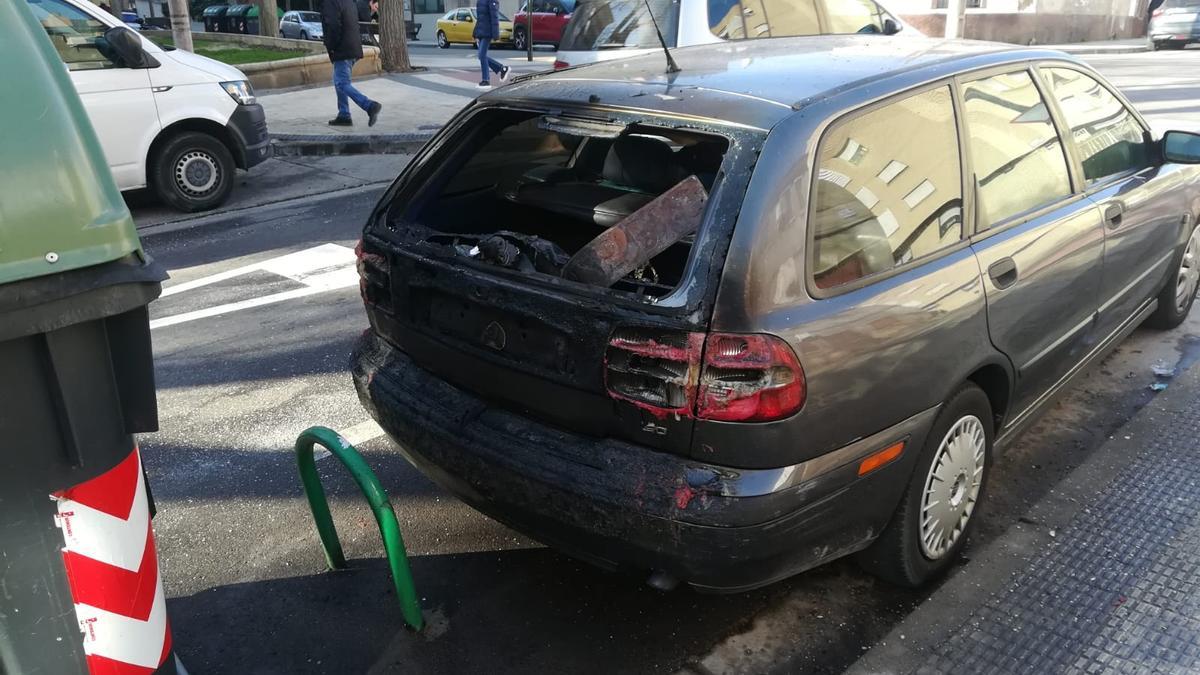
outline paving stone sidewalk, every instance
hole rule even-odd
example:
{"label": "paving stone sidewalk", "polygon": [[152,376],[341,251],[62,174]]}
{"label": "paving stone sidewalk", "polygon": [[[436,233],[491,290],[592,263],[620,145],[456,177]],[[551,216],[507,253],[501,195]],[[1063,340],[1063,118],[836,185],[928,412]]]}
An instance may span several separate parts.
{"label": "paving stone sidewalk", "polygon": [[[1200,671],[1200,369],[1192,368],[1149,404],[1091,460],[1065,481],[1057,496],[1033,509],[1029,523],[987,548],[847,672],[859,673],[1192,673]],[[1005,566],[1015,550],[1024,564]],[[1061,524],[1055,529],[1056,512]]]}

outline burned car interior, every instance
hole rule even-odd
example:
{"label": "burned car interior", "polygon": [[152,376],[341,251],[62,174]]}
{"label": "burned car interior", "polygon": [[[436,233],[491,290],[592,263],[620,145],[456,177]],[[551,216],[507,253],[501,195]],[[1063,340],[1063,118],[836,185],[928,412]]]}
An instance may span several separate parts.
{"label": "burned car interior", "polygon": [[703,221],[708,197],[719,176],[729,142],[721,136],[697,131],[602,122],[520,110],[490,109],[470,120],[476,130],[439,165],[424,198],[401,204],[389,217],[391,226],[410,244],[419,244],[426,252],[446,254],[525,273],[541,274],[631,293],[648,300],[667,295],[681,280],[697,230]]}

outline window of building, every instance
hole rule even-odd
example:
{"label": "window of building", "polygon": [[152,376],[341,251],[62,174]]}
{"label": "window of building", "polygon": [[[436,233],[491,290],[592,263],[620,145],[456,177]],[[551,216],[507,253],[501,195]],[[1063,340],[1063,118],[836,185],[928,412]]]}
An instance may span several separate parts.
{"label": "window of building", "polygon": [[1045,104],[1028,71],[1019,71],[968,82],[963,88],[964,114],[970,146],[974,177],[977,186],[979,229],[984,229],[1013,216],[1051,203],[1071,193],[1067,164],[1062,145]]}
{"label": "window of building", "polygon": [[882,33],[884,17],[883,10],[873,0],[823,0],[826,12],[827,26],[825,32],[833,34],[864,33]]}
{"label": "window of building", "polygon": [[823,138],[818,153],[818,177],[814,189],[812,221],[813,275],[817,288],[831,288],[885,271],[944,249],[962,239],[962,199],[958,141],[950,88],[941,87],[893,102],[834,126]]}
{"label": "window of building", "polygon": [[446,12],[443,0],[413,0],[413,9],[416,14],[441,14]]}
{"label": "window of building", "polygon": [[815,35],[822,33],[816,8],[812,0],[708,0],[708,13],[710,30],[717,37],[728,40],[791,36]]}
{"label": "window of building", "polygon": [[1085,178],[1090,183],[1106,177],[1146,167],[1151,163],[1150,148],[1143,128],[1131,112],[1105,87],[1095,79],[1079,71],[1063,68],[1045,68],[1043,72],[1080,152]]}

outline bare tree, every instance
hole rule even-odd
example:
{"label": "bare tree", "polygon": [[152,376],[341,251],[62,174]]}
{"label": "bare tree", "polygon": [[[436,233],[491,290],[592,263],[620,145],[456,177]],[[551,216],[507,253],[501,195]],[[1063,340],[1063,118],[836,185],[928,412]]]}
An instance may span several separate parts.
{"label": "bare tree", "polygon": [[194,52],[193,46],[189,12],[187,0],[169,0],[168,7],[170,14],[170,21],[174,46],[179,49],[189,52]]}
{"label": "bare tree", "polygon": [[383,69],[390,72],[408,72],[413,70],[407,49],[407,41],[404,11],[404,0],[379,0],[380,43],[381,57]]}
{"label": "bare tree", "polygon": [[271,37],[279,37],[279,25],[277,11],[277,0],[254,0],[259,10],[259,34]]}

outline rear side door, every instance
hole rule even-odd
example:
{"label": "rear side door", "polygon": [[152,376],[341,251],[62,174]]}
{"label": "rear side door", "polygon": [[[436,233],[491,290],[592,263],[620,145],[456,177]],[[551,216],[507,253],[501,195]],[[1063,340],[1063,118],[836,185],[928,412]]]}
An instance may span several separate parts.
{"label": "rear side door", "polygon": [[70,76],[99,139],[103,150],[118,187],[122,190],[146,185],[145,152],[159,130],[159,121],[148,70],[125,68],[104,53],[102,35],[110,27],[76,6],[63,0],[31,0],[30,5],[49,36],[52,44],[70,72]]}
{"label": "rear side door", "polygon": [[470,42],[474,39],[471,34],[473,31],[473,23],[469,24],[465,21],[469,15],[469,11],[465,9],[459,9],[452,17],[448,37],[451,42]]}
{"label": "rear side door", "polygon": [[1105,224],[1105,246],[1099,324],[1101,338],[1117,331],[1147,305],[1167,272],[1187,209],[1172,193],[1179,180],[1178,172],[1165,171],[1157,159],[1148,129],[1104,83],[1078,68],[1057,64],[1040,67],[1040,73],[1058,108],[1069,141],[1068,148],[1075,155],[1088,197],[1101,208]]}
{"label": "rear side door", "polygon": [[289,12],[284,14],[280,22],[280,32],[283,37],[290,38],[299,35],[299,26],[294,13]]}
{"label": "rear side door", "polygon": [[1013,71],[991,73],[960,81],[961,111],[967,140],[968,169],[974,188],[975,231],[971,242],[984,277],[990,335],[994,345],[1010,359],[1016,374],[1011,420],[1015,420],[1086,356],[1095,343],[1095,324],[1102,280],[1104,230],[1099,207],[1077,191],[1066,151],[1032,71],[1024,67]]}

